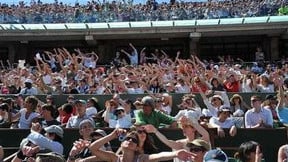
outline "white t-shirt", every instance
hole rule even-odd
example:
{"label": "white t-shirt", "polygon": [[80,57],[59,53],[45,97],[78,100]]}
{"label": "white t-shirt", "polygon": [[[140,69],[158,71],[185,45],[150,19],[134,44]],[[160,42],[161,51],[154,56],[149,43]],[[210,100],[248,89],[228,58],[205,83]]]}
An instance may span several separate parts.
{"label": "white t-shirt", "polygon": [[42,77],[43,81],[46,85],[50,85],[52,83],[52,79],[51,75],[47,74],[48,75],[45,75]]}
{"label": "white t-shirt", "polygon": [[92,117],[96,115],[97,113],[97,109],[94,107],[89,107],[87,108],[86,109],[86,114],[88,117]]}
{"label": "white t-shirt", "polygon": [[127,114],[129,115],[126,114],[125,116],[121,118],[116,120],[112,119],[109,119],[109,127],[112,128],[130,128],[132,125],[131,121],[131,117],[128,117],[131,115]]}
{"label": "white t-shirt", "polygon": [[172,110],[173,109],[169,106],[171,105],[167,105],[165,106],[161,105],[161,108],[166,114],[170,115]]}
{"label": "white t-shirt", "polygon": [[213,128],[214,127],[216,126],[214,125],[220,126],[222,128],[230,128],[235,125],[234,121],[230,118],[227,118],[224,122],[220,122],[218,117],[212,117],[211,119],[210,117],[209,124],[211,124]]}

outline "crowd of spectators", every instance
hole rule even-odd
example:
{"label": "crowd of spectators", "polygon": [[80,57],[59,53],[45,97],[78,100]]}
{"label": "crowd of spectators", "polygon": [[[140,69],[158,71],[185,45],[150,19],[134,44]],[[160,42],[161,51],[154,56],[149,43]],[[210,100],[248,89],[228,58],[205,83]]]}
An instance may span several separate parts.
{"label": "crowd of spectators", "polygon": [[84,23],[107,22],[147,21],[178,20],[211,19],[228,18],[254,17],[265,16],[286,15],[287,1],[283,0],[242,0],[232,1],[228,0],[224,1],[220,0],[201,2],[188,2],[174,1],[158,3],[156,0],[149,0],[141,4],[133,4],[133,1],[105,1],[101,2],[92,0],[93,1],[88,1],[86,5],[79,5],[81,4],[70,5],[56,1],[50,4],[39,1],[33,1],[28,5],[21,2],[18,4],[9,5],[0,3],[0,23],[19,23],[24,24],[47,23]]}
{"label": "crowd of spectators", "polygon": [[[84,53],[78,49],[72,51],[62,48],[36,53],[34,60],[37,67],[28,67],[23,60],[15,67],[3,68],[1,72],[1,94],[14,94],[14,98],[0,98],[0,127],[5,128],[14,128],[31,129],[31,133],[27,138],[35,142],[31,145],[21,148],[13,160],[17,161],[31,156],[36,152],[47,149],[63,155],[63,149],[61,142],[63,136],[63,128],[71,128],[78,129],[82,139],[76,141],[69,154],[70,161],[80,158],[96,158],[90,155],[96,155],[99,159],[110,160],[134,157],[126,157],[127,147],[130,151],[135,149],[131,143],[140,144],[143,133],[154,133],[164,143],[175,150],[168,155],[164,153],[146,155],[144,144],[142,149],[143,158],[147,160],[180,158],[197,158],[197,156],[190,154],[197,149],[193,146],[199,144],[198,153],[198,161],[203,161],[204,154],[211,149],[209,135],[205,128],[216,128],[218,136],[222,138],[226,136],[236,136],[238,128],[274,128],[276,122],[284,126],[288,124],[287,105],[288,65],[285,59],[281,60],[279,64],[265,63],[264,57],[258,57],[262,50],[257,50],[254,58],[258,61],[251,66],[246,66],[241,59],[234,60],[230,57],[219,57],[220,62],[201,60],[195,55],[191,55],[188,59],[184,59],[180,51],[176,52],[175,58],[171,58],[164,50],[156,50],[148,55],[144,46],[138,54],[138,49],[130,42],[127,50],[122,49],[116,53],[115,58],[111,58],[111,67],[98,66],[97,61],[101,55],[94,52]],[[130,128],[137,127],[137,133],[133,132],[122,139],[121,149],[123,156],[106,151],[110,140],[117,138],[121,139],[121,133],[126,132],[121,128]],[[169,140],[156,129],[162,127],[176,128],[180,126],[186,139],[175,141]],[[106,136],[101,130],[93,133],[104,138],[94,141],[90,134],[95,127],[105,127],[116,128],[112,133]],[[68,94],[66,103],[57,108],[53,101],[57,95]],[[119,94],[143,94],[148,95],[133,101],[129,99],[122,99]],[[184,95],[178,107],[173,107],[173,99],[170,93],[179,93]],[[97,105],[97,95],[112,94],[111,98],[102,105]],[[86,101],[73,94],[96,94]],[[195,98],[194,93],[198,93],[206,106],[200,106]],[[248,100],[244,100],[241,94],[247,92],[256,93]],[[276,95],[267,95],[265,99],[258,96],[258,93],[279,93]],[[191,144],[196,137],[196,132],[201,135],[202,141]],[[36,97],[40,94],[46,95],[46,101],[41,101]],[[235,93],[232,97],[228,97],[227,92]],[[255,152],[258,145],[252,142]],[[262,156],[259,151],[257,155],[258,161]],[[177,110],[177,115],[171,114],[172,110]],[[182,148],[191,147],[190,152]],[[229,134],[225,133],[224,129],[229,129]],[[101,124],[98,119],[103,119]],[[47,134],[42,135],[43,131]]]}

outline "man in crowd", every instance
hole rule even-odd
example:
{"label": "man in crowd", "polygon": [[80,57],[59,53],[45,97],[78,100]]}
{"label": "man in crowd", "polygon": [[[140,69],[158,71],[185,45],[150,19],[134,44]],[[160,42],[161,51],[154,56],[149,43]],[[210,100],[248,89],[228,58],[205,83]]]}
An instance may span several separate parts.
{"label": "man in crowd", "polygon": [[149,96],[142,97],[141,104],[143,107],[142,109],[137,111],[136,114],[136,124],[144,125],[147,124],[151,124],[155,126],[157,129],[162,124],[168,125],[169,127],[173,128],[177,127],[177,122],[170,116],[165,114],[160,111],[154,109],[155,107],[155,102],[153,98]]}
{"label": "man in crowd", "polygon": [[86,113],[86,101],[82,100],[76,100],[74,104],[76,108],[76,115],[69,118],[69,119],[66,125],[66,128],[79,128],[79,126],[80,122],[86,119],[88,119],[92,121],[94,121],[93,119],[88,117]]}
{"label": "man in crowd", "polygon": [[269,109],[263,108],[261,104],[262,104],[260,96],[254,95],[252,96],[251,97],[251,105],[252,109],[248,110],[245,114],[245,127],[248,128],[272,128],[273,126],[273,119],[271,111]]}

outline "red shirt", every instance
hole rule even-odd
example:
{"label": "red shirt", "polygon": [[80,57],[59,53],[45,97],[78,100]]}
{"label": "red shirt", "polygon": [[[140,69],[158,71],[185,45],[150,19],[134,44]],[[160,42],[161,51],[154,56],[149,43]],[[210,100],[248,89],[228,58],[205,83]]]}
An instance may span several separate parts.
{"label": "red shirt", "polygon": [[236,81],[232,82],[226,82],[225,81],[224,86],[228,93],[229,92],[239,92],[240,90],[240,85],[239,81]]}

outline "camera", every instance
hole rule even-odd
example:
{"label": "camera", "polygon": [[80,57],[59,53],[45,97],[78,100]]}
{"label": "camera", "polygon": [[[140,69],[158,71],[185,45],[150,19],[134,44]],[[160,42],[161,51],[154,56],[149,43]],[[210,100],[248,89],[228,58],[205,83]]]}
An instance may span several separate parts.
{"label": "camera", "polygon": [[121,142],[125,140],[126,136],[127,135],[123,133],[118,136],[118,140]]}

